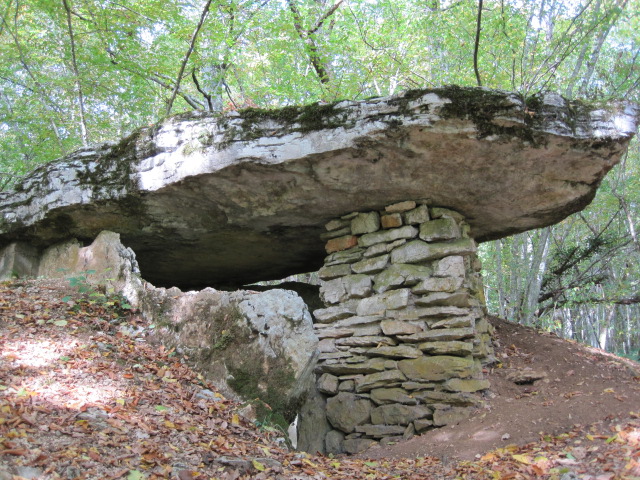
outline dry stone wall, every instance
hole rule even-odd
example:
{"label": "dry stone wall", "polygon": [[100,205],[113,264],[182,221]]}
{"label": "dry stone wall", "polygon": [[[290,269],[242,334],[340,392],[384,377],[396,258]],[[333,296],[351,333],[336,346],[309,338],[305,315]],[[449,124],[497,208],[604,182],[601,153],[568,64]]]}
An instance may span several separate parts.
{"label": "dry stone wall", "polygon": [[319,359],[316,369],[318,390],[326,399],[326,417],[332,429],[325,436],[325,449],[328,453],[359,452],[379,441],[383,443],[460,421],[482,404],[482,392],[489,388],[489,382],[483,378],[482,365],[493,361],[493,353],[475,241],[468,234],[469,228],[461,215],[449,209],[431,207],[421,202],[406,201],[387,206],[383,211],[356,212],[331,221],[326,226],[326,249],[329,254],[319,274],[322,281],[321,296],[327,308],[315,310],[315,329],[319,340]]}

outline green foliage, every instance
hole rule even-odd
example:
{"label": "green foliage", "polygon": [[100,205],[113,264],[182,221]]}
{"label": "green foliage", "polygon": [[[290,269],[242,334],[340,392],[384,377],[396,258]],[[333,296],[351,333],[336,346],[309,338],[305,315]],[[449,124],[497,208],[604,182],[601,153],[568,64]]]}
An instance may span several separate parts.
{"label": "green foliage", "polygon": [[629,351],[619,350],[614,352],[616,355],[627,358],[633,360],[637,362],[640,362],[640,349],[637,349]]}
{"label": "green foliage", "polygon": [[109,279],[103,280],[97,283],[90,281],[90,276],[97,272],[94,270],[85,270],[69,277],[68,276],[69,285],[77,290],[77,296],[73,298],[68,296],[61,299],[67,302],[73,300],[77,303],[72,308],[79,309],[84,305],[99,305],[110,310],[118,317],[123,316],[133,308],[121,294],[115,293],[114,289],[110,285],[113,279]]}
{"label": "green foliage", "polygon": [[[174,111],[197,108],[218,111],[248,107],[269,108],[349,98],[356,99],[390,94],[409,89],[450,84],[475,85],[472,61],[477,4],[476,0],[445,1],[427,5],[421,0],[350,0],[334,9],[331,1],[294,0],[297,17],[286,2],[213,1],[195,43],[180,84]],[[0,98],[0,187],[9,187],[16,176],[71,151],[82,143],[79,92],[83,92],[88,140],[93,143],[119,139],[128,132],[161,119],[177,81],[176,75],[188,49],[203,6],[199,3],[175,0],[69,1],[77,69],[72,66],[74,60],[63,2],[6,2],[0,9],[0,82],[2,94]],[[507,1],[485,0],[479,59],[479,67],[485,86],[515,90],[526,95],[548,89],[589,96],[637,98],[639,36],[638,1],[564,2]],[[324,80],[317,75],[318,67],[328,72]]]}
{"label": "green foliage", "polygon": [[95,287],[88,282],[88,277],[97,272],[94,270],[86,270],[68,278],[69,284],[72,287],[77,289],[78,293],[83,294],[81,295],[92,293]]}
{"label": "green foliage", "polygon": [[[292,386],[295,380],[295,376],[292,368],[283,358],[270,359],[266,368],[262,359],[255,355],[247,354],[245,358],[236,365],[229,368],[232,377],[229,381],[229,385],[242,397],[248,399],[256,409],[257,420],[262,424],[277,426],[285,432],[295,417],[299,406],[290,401],[286,393]],[[265,383],[265,378],[270,379]]]}
{"label": "green foliage", "polygon": [[556,305],[563,303],[580,302],[581,300],[577,295],[589,292],[590,288],[596,285],[600,285],[610,279],[610,273],[603,266],[603,261],[609,252],[617,248],[622,242],[621,238],[614,237],[612,233],[604,233],[597,236],[591,235],[579,244],[564,243],[555,248],[552,254],[547,271],[543,276],[539,302],[543,302],[552,299]]}

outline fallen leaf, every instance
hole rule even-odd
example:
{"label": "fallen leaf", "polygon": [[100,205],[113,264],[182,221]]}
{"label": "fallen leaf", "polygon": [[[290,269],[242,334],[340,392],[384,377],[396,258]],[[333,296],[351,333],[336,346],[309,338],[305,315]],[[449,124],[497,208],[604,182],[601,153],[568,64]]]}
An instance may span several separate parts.
{"label": "fallen leaf", "polygon": [[146,478],[144,474],[137,470],[130,470],[126,480],[143,480]]}
{"label": "fallen leaf", "polygon": [[515,460],[521,463],[529,465],[532,463],[530,457],[523,455],[515,454],[511,457]]}
{"label": "fallen leaf", "polygon": [[17,448],[13,449],[10,449],[0,450],[0,455],[8,455],[21,456],[26,455],[30,452],[26,449],[22,448]]}

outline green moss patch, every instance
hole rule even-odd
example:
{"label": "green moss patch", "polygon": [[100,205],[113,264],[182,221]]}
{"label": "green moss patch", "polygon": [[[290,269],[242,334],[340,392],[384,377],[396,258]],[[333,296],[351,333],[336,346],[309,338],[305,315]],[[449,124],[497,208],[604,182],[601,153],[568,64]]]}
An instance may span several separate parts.
{"label": "green moss patch", "polygon": [[224,148],[234,141],[249,141],[257,138],[271,136],[275,133],[272,126],[266,128],[260,125],[267,121],[272,121],[283,126],[288,132],[307,132],[348,126],[347,113],[344,109],[336,107],[336,103],[328,104],[315,104],[304,106],[292,106],[279,109],[267,109],[251,108],[239,111],[242,122],[241,128],[227,128],[224,138],[219,147]]}
{"label": "green moss patch", "polygon": [[300,400],[291,399],[290,395],[296,380],[294,371],[288,359],[282,354],[275,357],[268,356],[255,344],[256,334],[251,331],[237,305],[233,304],[216,311],[211,319],[208,334],[210,347],[204,352],[200,363],[204,365],[223,361],[231,378],[227,382],[230,388],[242,398],[254,405],[259,423],[276,425],[285,431],[295,417],[300,406]]}
{"label": "green moss patch", "polygon": [[290,398],[289,394],[295,382],[295,374],[287,360],[282,357],[267,357],[255,348],[244,349],[243,354],[239,356],[239,361],[233,365],[227,365],[233,378],[229,380],[229,386],[237,393],[255,406],[258,422],[274,424],[286,431],[289,425],[295,417],[300,406],[299,401]]}

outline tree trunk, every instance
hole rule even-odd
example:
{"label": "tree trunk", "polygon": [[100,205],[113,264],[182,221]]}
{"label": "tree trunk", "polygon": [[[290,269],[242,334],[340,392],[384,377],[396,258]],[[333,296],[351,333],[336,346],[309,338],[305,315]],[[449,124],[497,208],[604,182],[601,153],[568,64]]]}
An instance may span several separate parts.
{"label": "tree trunk", "polygon": [[[586,93],[601,52],[604,42],[609,34],[617,19],[620,13],[613,14],[607,21],[604,27],[600,32],[596,40],[595,47],[587,63],[587,70],[583,78],[580,90],[580,95],[585,95]],[[617,11],[623,12],[629,0],[623,0]]]}
{"label": "tree trunk", "polygon": [[88,135],[85,114],[84,100],[81,82],[77,64],[75,44],[71,15],[71,11],[68,0],[63,0],[63,4],[66,12],[67,24],[68,32],[70,40],[72,66],[75,79],[79,107],[80,125],[82,141],[85,147],[88,143]]}
{"label": "tree trunk", "polygon": [[198,35],[208,14],[212,0],[208,0],[203,9],[201,15],[199,22],[192,36],[190,45],[181,64],[181,66],[175,82],[175,85],[167,106],[166,115],[168,116],[170,113],[177,94],[188,62],[191,54],[194,50]]}
{"label": "tree trunk", "polygon": [[505,318],[505,302],[505,293],[503,275],[502,245],[502,239],[498,239],[500,240],[495,241],[496,249],[496,275],[498,295],[499,315],[501,318]]}
{"label": "tree trunk", "polygon": [[339,0],[319,18],[313,27],[304,29],[302,16],[295,3],[295,0],[286,0],[292,14],[294,27],[299,37],[305,45],[305,49],[311,64],[318,77],[321,84],[326,85],[331,81],[330,70],[328,63],[322,59],[318,45],[315,38],[315,34],[322,27],[324,23],[339,7],[344,0]]}
{"label": "tree trunk", "polygon": [[537,306],[544,273],[546,269],[546,261],[549,249],[549,242],[551,227],[547,227],[542,229],[530,263],[529,270],[527,277],[526,286],[522,311],[522,322],[526,325],[530,325],[534,317]]}
{"label": "tree trunk", "polygon": [[[586,55],[587,50],[590,44],[588,41],[584,41],[576,62],[576,64],[567,85],[565,92],[565,96],[572,99],[573,89],[577,83],[579,72],[581,71]],[[594,9],[594,17],[597,17],[600,11],[601,0],[597,0]]]}

